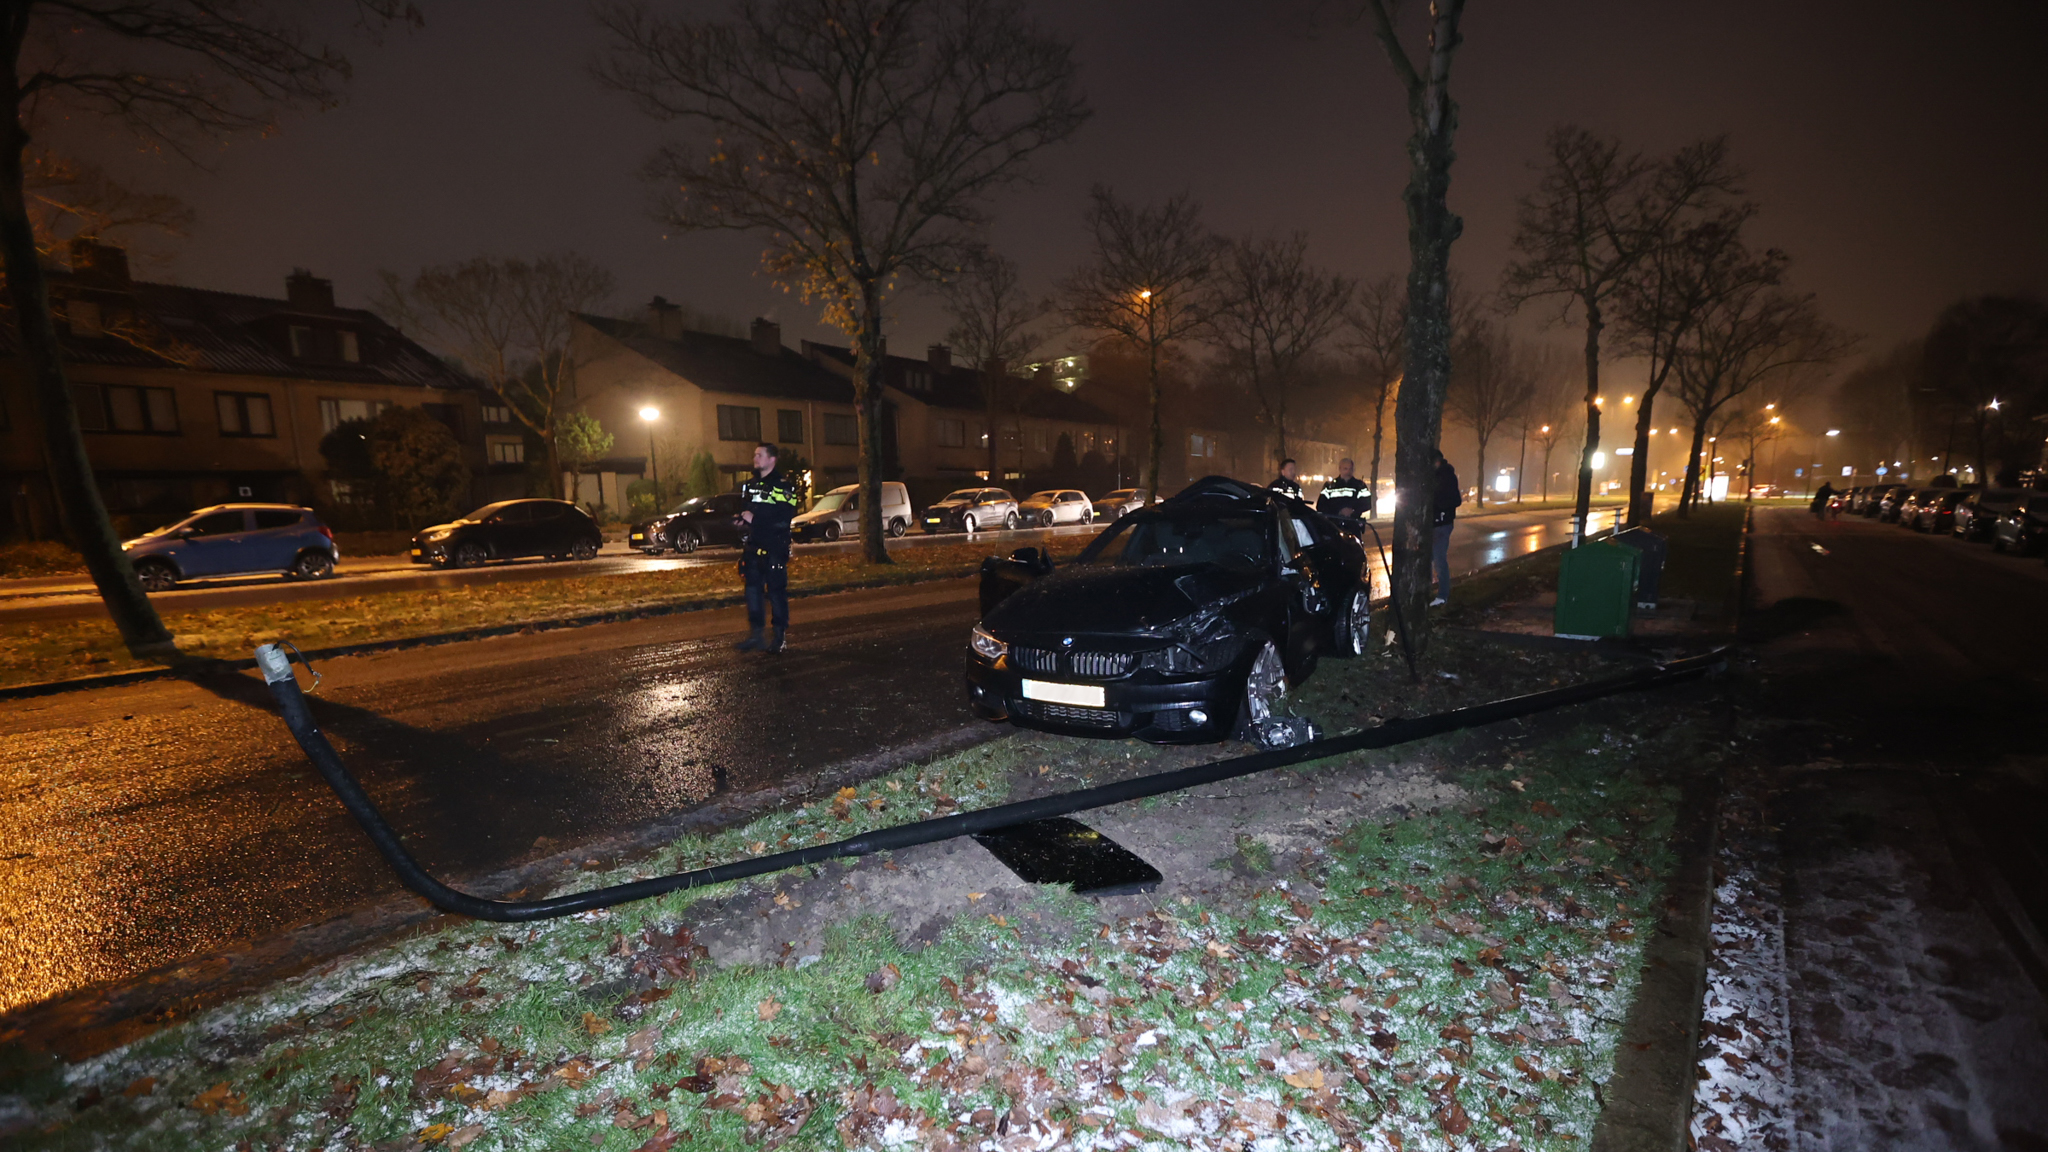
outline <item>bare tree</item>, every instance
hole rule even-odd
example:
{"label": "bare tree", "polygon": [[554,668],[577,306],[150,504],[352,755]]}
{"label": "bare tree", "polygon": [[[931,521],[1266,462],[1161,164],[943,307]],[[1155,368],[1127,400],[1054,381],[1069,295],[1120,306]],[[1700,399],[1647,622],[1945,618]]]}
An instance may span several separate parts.
{"label": "bare tree", "polygon": [[1677,361],[1677,396],[1689,415],[1692,434],[1680,504],[1681,515],[1688,513],[1700,494],[1702,452],[1712,423],[1724,406],[1748,395],[1758,384],[1783,379],[1797,370],[1830,363],[1850,347],[1850,338],[1820,318],[1812,297],[1793,295],[1780,288],[1786,257],[1774,251],[1758,259],[1731,261],[1725,272],[1732,283],[1716,288]]}
{"label": "bare tree", "polygon": [[1483,510],[1487,485],[1486,460],[1488,446],[1501,427],[1527,411],[1534,387],[1531,365],[1516,341],[1493,321],[1462,308],[1445,411],[1448,417],[1473,431],[1477,445],[1475,480],[1478,488],[1477,503]]}
{"label": "bare tree", "polygon": [[[1405,363],[1405,295],[1399,278],[1390,275],[1359,288],[1348,316],[1348,347],[1365,379],[1364,394],[1372,409],[1369,489],[1377,496],[1381,465],[1385,418],[1388,402],[1397,391]],[[1377,516],[1377,499],[1368,516]]]}
{"label": "bare tree", "polygon": [[1567,357],[1554,347],[1534,354],[1537,369],[1529,402],[1523,408],[1524,437],[1536,441],[1542,450],[1540,499],[1547,502],[1551,459],[1558,444],[1570,439],[1576,432],[1575,423],[1579,416],[1578,383],[1564,362]]}
{"label": "bare tree", "polygon": [[[1922,381],[1948,410],[1951,424],[1959,424],[1970,433],[1978,480],[1988,485],[2001,472],[2038,462],[2040,438],[2034,418],[2048,412],[2048,305],[2027,296],[1985,296],[1962,301],[1944,309],[1925,342],[1921,371]],[[2003,467],[1993,469],[1994,453]]]}
{"label": "bare tree", "polygon": [[1213,337],[1244,376],[1266,422],[1276,430],[1278,460],[1288,457],[1288,416],[1290,392],[1302,383],[1302,367],[1342,324],[1356,286],[1352,280],[1314,268],[1307,261],[1307,234],[1298,231],[1283,240],[1246,238],[1227,243],[1215,280]]}
{"label": "bare tree", "polygon": [[999,476],[999,421],[1006,406],[1014,412],[1018,396],[1010,369],[1030,359],[1044,342],[1044,332],[1034,326],[1051,312],[1051,302],[1024,291],[1016,262],[985,249],[971,253],[957,272],[943,280],[944,308],[953,323],[946,338],[981,375],[989,438],[987,462],[991,483]]}
{"label": "bare tree", "polygon": [[558,485],[563,466],[558,444],[558,425],[565,413],[576,366],[571,355],[572,314],[595,310],[613,295],[616,281],[610,272],[580,254],[565,252],[529,260],[479,256],[458,263],[421,268],[409,284],[392,272],[382,271],[379,304],[408,326],[442,345],[503,398],[517,419],[542,440],[550,486]]}
{"label": "bare tree", "polygon": [[643,4],[606,4],[597,15],[614,45],[593,67],[600,81],[630,95],[655,120],[688,123],[701,135],[661,149],[645,167],[650,179],[667,190],[657,215],[664,224],[682,230],[739,230],[765,234],[764,268],[783,284],[823,304],[825,319],[850,339],[860,446],[860,536],[869,563],[888,563],[881,516],[883,327],[889,295],[902,278],[934,277],[958,265],[990,193],[1026,179],[1026,163],[1038,150],[1072,136],[1090,115],[1076,85],[1072,47],[1026,17],[1019,0],[740,0],[724,21],[656,16]]}
{"label": "bare tree", "polygon": [[1396,506],[1391,584],[1411,674],[1428,638],[1427,610],[1434,496],[1434,455],[1438,447],[1451,358],[1449,255],[1464,223],[1446,204],[1459,114],[1449,90],[1453,58],[1460,44],[1464,0],[1432,0],[1427,18],[1426,53],[1418,58],[1403,46],[1396,24],[1397,0],[1367,0],[1366,5],[1376,36],[1406,94],[1411,133],[1408,141],[1409,175],[1405,190],[1411,265],[1407,280],[1406,363],[1396,404]]}
{"label": "bare tree", "polygon": [[[1594,454],[1600,445],[1600,364],[1607,306],[1674,223],[1704,199],[1728,190],[1721,182],[1673,180],[1678,170],[1626,149],[1618,140],[1600,137],[1573,125],[1552,130],[1546,142],[1546,162],[1537,192],[1521,199],[1514,247],[1520,258],[1504,271],[1503,295],[1516,306],[1547,297],[1560,301],[1559,320],[1568,322],[1576,311],[1585,327],[1585,432],[1576,497],[1574,543],[1583,539],[1590,502]],[[1710,165],[1697,168],[1698,175],[1718,179],[1726,175]]]}
{"label": "bare tree", "polygon": [[[30,390],[35,398],[46,463],[61,517],[129,651],[141,657],[172,658],[177,650],[124,555],[97,486],[68,386],[27,193],[31,121],[69,113],[118,125],[184,155],[200,140],[269,125],[281,106],[331,106],[350,66],[338,51],[314,44],[302,29],[257,0],[16,0],[0,11],[0,90],[10,97],[5,143],[0,145],[0,251]],[[364,2],[357,5],[369,20],[418,19],[409,6]]]}
{"label": "bare tree", "polygon": [[24,160],[25,193],[40,252],[47,260],[56,258],[67,241],[75,239],[119,244],[133,253],[136,239],[157,236],[186,237],[196,217],[190,207],[174,195],[139,191],[112,179],[99,165],[33,147]]}
{"label": "bare tree", "polygon": [[1092,241],[1092,259],[1060,286],[1060,310],[1070,325],[1115,336],[1146,358],[1150,424],[1144,486],[1148,503],[1158,501],[1160,468],[1164,450],[1160,373],[1162,357],[1175,345],[1205,333],[1211,320],[1212,299],[1207,287],[1219,254],[1219,241],[1201,224],[1200,207],[1183,193],[1154,208],[1121,202],[1107,186],[1094,187],[1086,218]]}

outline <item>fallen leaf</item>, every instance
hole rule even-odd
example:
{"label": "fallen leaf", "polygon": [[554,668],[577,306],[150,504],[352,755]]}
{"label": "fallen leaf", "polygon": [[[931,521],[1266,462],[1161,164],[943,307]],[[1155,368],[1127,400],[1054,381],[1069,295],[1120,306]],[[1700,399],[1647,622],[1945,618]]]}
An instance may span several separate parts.
{"label": "fallen leaf", "polygon": [[1470,1119],[1458,1101],[1453,1100],[1437,1114],[1437,1122],[1447,1134],[1454,1137],[1463,1135],[1470,1128]]}
{"label": "fallen leaf", "polygon": [[892,963],[886,963],[867,977],[864,984],[870,994],[880,994],[888,991],[897,985],[901,978],[900,968]]}
{"label": "fallen leaf", "polygon": [[249,1108],[243,1097],[232,1092],[228,1082],[221,1082],[206,1090],[192,1101],[191,1107],[209,1116],[225,1110],[231,1116],[247,1115]]}
{"label": "fallen leaf", "polygon": [[446,1142],[447,1146],[452,1149],[459,1149],[474,1141],[484,1133],[485,1129],[482,1124],[469,1124],[456,1129],[448,1135]]}
{"label": "fallen leaf", "polygon": [[1534,814],[1554,817],[1560,815],[1559,810],[1547,801],[1538,799],[1531,804],[1531,810]]}
{"label": "fallen leaf", "polygon": [[582,1026],[587,1033],[594,1036],[601,1035],[610,1031],[612,1026],[610,1021],[598,1016],[595,1012],[585,1011],[582,1016]]}
{"label": "fallen leaf", "polygon": [[157,1081],[155,1077],[140,1077],[128,1084],[123,1091],[123,1095],[129,1097],[138,1097],[152,1095]]}
{"label": "fallen leaf", "polygon": [[1220,958],[1229,958],[1233,951],[1219,940],[1213,938],[1205,943],[1205,950]]}
{"label": "fallen leaf", "polygon": [[449,1137],[455,1130],[455,1126],[444,1123],[435,1123],[427,1126],[420,1131],[418,1138],[423,1143],[437,1143]]}
{"label": "fallen leaf", "polygon": [[772,995],[757,1006],[757,1016],[763,1021],[772,1021],[779,1015],[784,1006],[776,1001]]}
{"label": "fallen leaf", "polygon": [[966,895],[970,902],[975,902],[985,897],[985,893],[981,892],[968,892]]}
{"label": "fallen leaf", "polygon": [[1287,1075],[1283,1078],[1286,1083],[1296,1088],[1317,1091],[1323,1090],[1325,1083],[1324,1072],[1319,1068],[1312,1068]]}

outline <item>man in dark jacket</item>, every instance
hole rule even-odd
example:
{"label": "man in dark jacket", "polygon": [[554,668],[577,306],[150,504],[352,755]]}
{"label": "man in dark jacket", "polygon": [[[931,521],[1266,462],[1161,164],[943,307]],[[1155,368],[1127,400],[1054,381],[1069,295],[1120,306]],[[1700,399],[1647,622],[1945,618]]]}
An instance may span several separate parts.
{"label": "man in dark jacket", "polygon": [[1463,503],[1462,488],[1453,467],[1438,449],[1434,454],[1436,462],[1434,482],[1433,557],[1437,594],[1431,601],[1431,606],[1446,605],[1451,582],[1448,555],[1448,550],[1456,516],[1456,508]]}
{"label": "man in dark jacket", "polygon": [[[788,620],[787,575],[791,536],[790,523],[799,510],[801,496],[794,481],[779,470],[777,446],[766,442],[758,444],[752,457],[755,477],[740,485],[743,508],[739,518],[746,533],[739,565],[745,588],[750,636],[734,646],[743,651],[781,652],[784,646]],[[764,617],[772,610],[773,636],[763,640]]]}
{"label": "man in dark jacket", "polygon": [[1344,458],[1339,463],[1339,474],[1324,484],[1319,494],[1316,507],[1318,511],[1333,518],[1346,517],[1357,519],[1373,508],[1373,496],[1365,484],[1354,475],[1354,461]]}
{"label": "man in dark jacket", "polygon": [[1834,494],[1834,490],[1829,482],[1823,481],[1813,498],[1809,509],[1817,519],[1825,519],[1829,503]]}
{"label": "man in dark jacket", "polygon": [[1298,469],[1297,462],[1289,457],[1281,462],[1278,476],[1269,485],[1270,489],[1298,500],[1302,499],[1302,492],[1297,477]]}

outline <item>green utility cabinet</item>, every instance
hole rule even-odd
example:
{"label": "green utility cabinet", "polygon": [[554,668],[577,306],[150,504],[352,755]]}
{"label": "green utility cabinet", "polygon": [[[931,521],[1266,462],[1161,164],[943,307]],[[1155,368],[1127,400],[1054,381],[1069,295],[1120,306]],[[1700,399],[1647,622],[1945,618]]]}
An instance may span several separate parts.
{"label": "green utility cabinet", "polygon": [[1594,541],[1566,551],[1562,559],[1557,603],[1554,618],[1554,634],[1575,640],[1628,637],[1641,554],[1635,549],[1607,541]]}

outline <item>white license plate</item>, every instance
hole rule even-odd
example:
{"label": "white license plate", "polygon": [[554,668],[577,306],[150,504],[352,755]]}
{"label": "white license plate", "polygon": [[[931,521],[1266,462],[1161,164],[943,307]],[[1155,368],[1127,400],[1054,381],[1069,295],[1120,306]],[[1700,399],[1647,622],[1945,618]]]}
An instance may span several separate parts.
{"label": "white license plate", "polygon": [[1105,707],[1105,689],[1099,685],[1080,685],[1023,679],[1022,692],[1025,698],[1045,702],[1097,708]]}

